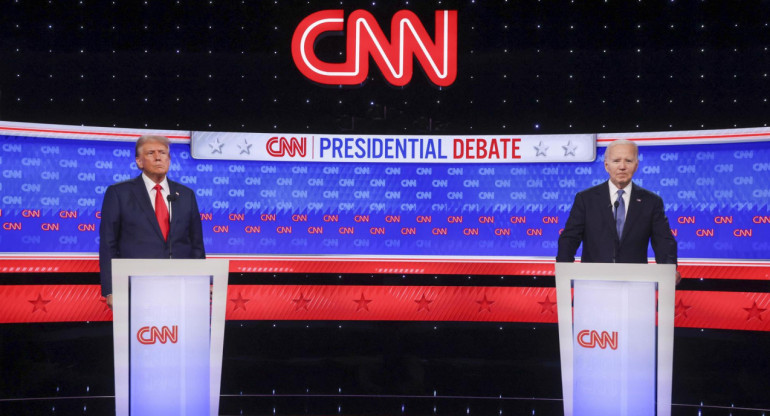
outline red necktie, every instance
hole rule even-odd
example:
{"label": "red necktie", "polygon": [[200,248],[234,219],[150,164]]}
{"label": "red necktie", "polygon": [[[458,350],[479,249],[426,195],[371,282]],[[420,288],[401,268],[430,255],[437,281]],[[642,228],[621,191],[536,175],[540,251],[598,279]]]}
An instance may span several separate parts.
{"label": "red necktie", "polygon": [[166,205],[161,191],[162,187],[158,184],[153,188],[156,190],[155,205],[155,213],[161,230],[165,241],[167,241],[169,230],[169,212]]}

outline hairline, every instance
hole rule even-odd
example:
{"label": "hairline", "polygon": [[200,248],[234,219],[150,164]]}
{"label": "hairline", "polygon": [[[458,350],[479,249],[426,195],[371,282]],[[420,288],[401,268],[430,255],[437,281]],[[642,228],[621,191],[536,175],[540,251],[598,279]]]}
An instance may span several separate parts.
{"label": "hairline", "polygon": [[143,135],[139,137],[136,143],[135,150],[135,157],[139,158],[140,154],[140,149],[146,144],[152,142],[160,143],[164,145],[168,150],[170,147],[170,140],[166,136],[156,135]]}
{"label": "hairline", "polygon": [[616,146],[621,145],[630,145],[633,147],[635,154],[636,159],[638,159],[639,151],[638,145],[634,142],[630,140],[624,139],[618,139],[609,143],[605,152],[605,156],[608,152],[609,154],[610,149]]}

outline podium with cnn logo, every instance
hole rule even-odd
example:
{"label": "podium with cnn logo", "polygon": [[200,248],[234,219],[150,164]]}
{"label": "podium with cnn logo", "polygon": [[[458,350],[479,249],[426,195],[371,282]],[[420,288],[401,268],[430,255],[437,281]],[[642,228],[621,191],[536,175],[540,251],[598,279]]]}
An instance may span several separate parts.
{"label": "podium with cnn logo", "polygon": [[618,415],[650,415],[667,416],[671,414],[671,405],[676,266],[651,264],[556,263],[555,268],[563,395],[565,415],[587,416]]}
{"label": "podium with cnn logo", "polygon": [[229,264],[228,260],[113,259],[113,318],[116,416],[141,415],[170,415],[201,416],[218,414],[228,272]]}

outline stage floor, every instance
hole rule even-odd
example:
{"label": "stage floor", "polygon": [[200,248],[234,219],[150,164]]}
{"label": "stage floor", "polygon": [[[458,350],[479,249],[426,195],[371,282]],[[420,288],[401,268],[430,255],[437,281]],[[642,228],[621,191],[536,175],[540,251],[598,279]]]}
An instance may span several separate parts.
{"label": "stage floor", "polygon": [[[226,328],[220,415],[558,415],[562,414],[557,325],[547,324],[455,322],[227,321]],[[0,365],[4,373],[0,383],[0,415],[83,414],[114,415],[111,322],[77,322],[73,323],[0,324]],[[676,328],[672,415],[770,415],[770,357],[770,332]]]}

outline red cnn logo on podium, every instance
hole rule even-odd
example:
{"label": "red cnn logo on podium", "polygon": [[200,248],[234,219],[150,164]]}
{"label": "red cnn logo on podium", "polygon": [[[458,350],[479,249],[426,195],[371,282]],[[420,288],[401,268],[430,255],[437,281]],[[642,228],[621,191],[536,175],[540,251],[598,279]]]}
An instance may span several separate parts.
{"label": "red cnn logo on podium", "polygon": [[177,343],[178,339],[178,325],[173,325],[170,330],[166,325],[160,328],[153,326],[147,326],[140,328],[137,334],[137,339],[141,344],[150,345],[159,342],[166,345],[166,342]]}
{"label": "red cnn logo on podium", "polygon": [[[404,86],[412,79],[414,55],[431,82],[440,87],[450,86],[455,80],[457,75],[457,10],[436,10],[435,15],[435,43],[431,38],[418,18],[413,12],[406,10],[398,11],[392,18],[390,31],[392,42],[387,39],[379,25],[371,14],[364,10],[356,10],[350,14],[345,28],[344,10],[324,10],[312,14],[304,19],[294,31],[291,48],[293,60],[302,74],[311,80],[325,85],[351,85],[362,84],[368,76],[370,55],[388,82],[395,86]],[[346,61],[342,63],[331,63],[320,60],[315,53],[315,43],[326,34],[346,30]]]}
{"label": "red cnn logo on podium", "polygon": [[577,341],[579,345],[585,348],[594,348],[597,346],[602,349],[606,349],[608,345],[612,350],[616,350],[618,346],[618,333],[614,330],[611,335],[606,331],[602,331],[601,334],[597,331],[593,330],[581,330],[577,336]]}

